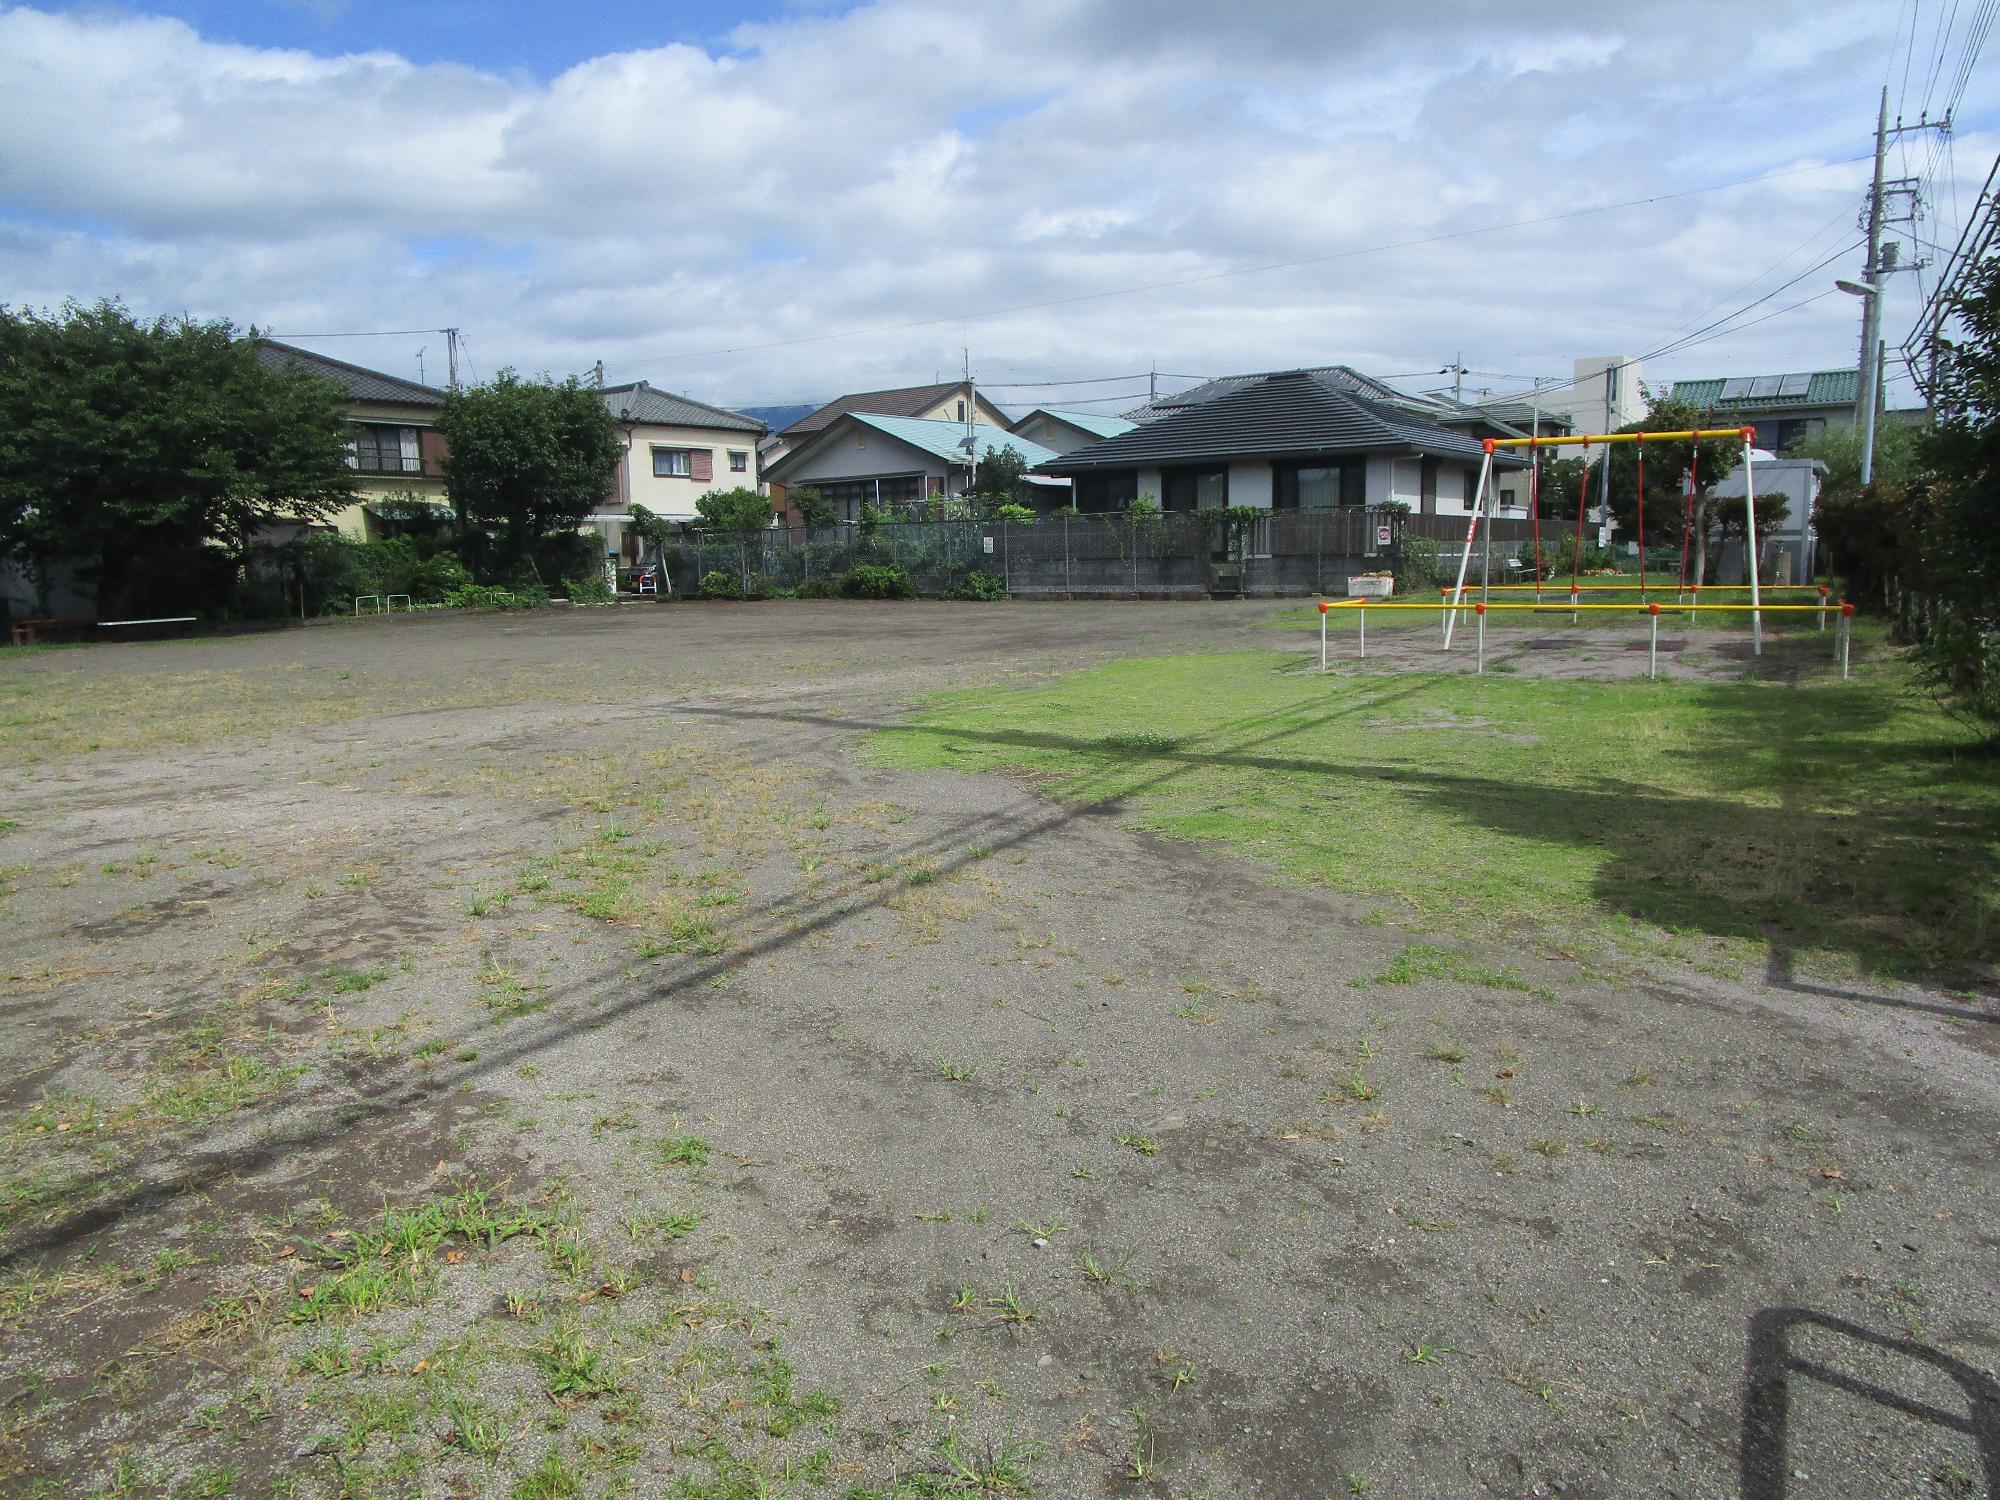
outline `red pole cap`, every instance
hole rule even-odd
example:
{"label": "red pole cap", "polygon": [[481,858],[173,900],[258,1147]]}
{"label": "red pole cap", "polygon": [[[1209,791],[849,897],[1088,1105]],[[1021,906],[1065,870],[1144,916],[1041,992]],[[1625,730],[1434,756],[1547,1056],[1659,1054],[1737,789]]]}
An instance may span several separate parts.
{"label": "red pole cap", "polygon": [[1843,616],[1852,617],[1855,612],[1855,604],[1843,600],[1840,605],[1840,609]]}
{"label": "red pole cap", "polygon": [[1827,586],[1820,585],[1817,590],[1819,595],[1822,600],[1828,598],[1830,592]]}
{"label": "red pole cap", "polygon": [[1483,602],[1475,602],[1474,607],[1475,613],[1482,616],[1486,611],[1487,605]]}
{"label": "red pole cap", "polygon": [[1740,429],[1742,440],[1747,444],[1754,443],[1757,429],[1753,426],[1745,426]]}
{"label": "red pole cap", "polygon": [[1658,616],[1661,612],[1661,606],[1657,603],[1649,603],[1648,607],[1649,613],[1653,616]]}
{"label": "red pole cap", "polygon": [[1323,600],[1318,603],[1319,612],[1324,614],[1333,606],[1328,602]]}
{"label": "red pole cap", "polygon": [[1487,438],[1483,440],[1483,451],[1488,455],[1494,454],[1495,449],[1495,440],[1491,438]]}

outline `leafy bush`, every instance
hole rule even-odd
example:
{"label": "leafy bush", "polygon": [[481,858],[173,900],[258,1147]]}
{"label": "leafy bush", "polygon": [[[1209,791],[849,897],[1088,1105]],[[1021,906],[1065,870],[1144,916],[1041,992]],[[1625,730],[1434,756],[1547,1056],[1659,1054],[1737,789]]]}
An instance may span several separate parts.
{"label": "leafy bush", "polygon": [[1430,539],[1406,534],[1401,541],[1394,571],[1399,592],[1421,592],[1435,589],[1443,582],[1445,565],[1441,543]]}
{"label": "leafy bush", "polygon": [[471,575],[455,556],[440,554],[420,564],[410,572],[405,590],[416,603],[440,603],[453,591],[471,583]]}
{"label": "leafy bush", "polygon": [[601,606],[616,603],[616,593],[600,574],[589,574],[569,581],[566,586],[568,596],[572,604],[580,606]]}
{"label": "leafy bush", "polygon": [[448,593],[443,601],[448,607],[457,608],[504,610],[533,608],[549,603],[548,591],[537,584],[514,589],[493,585],[467,584]]}
{"label": "leafy bush", "polygon": [[1037,514],[1030,506],[1010,503],[997,506],[992,513],[992,520],[1003,522],[1028,523],[1036,520]]}
{"label": "leafy bush", "polygon": [[907,573],[900,567],[863,564],[850,568],[840,581],[840,592],[847,597],[877,599],[910,599],[916,597],[917,591]]}
{"label": "leafy bush", "polygon": [[804,579],[795,590],[795,597],[802,599],[821,599],[835,597],[839,591],[837,581],[822,575]]}
{"label": "leafy bush", "polygon": [[1002,580],[992,574],[981,571],[971,571],[945,592],[947,599],[986,602],[994,602],[1006,599],[1006,590]]}
{"label": "leafy bush", "polygon": [[703,599],[739,599],[744,595],[743,582],[740,576],[713,569],[700,579],[697,589],[697,597]]}

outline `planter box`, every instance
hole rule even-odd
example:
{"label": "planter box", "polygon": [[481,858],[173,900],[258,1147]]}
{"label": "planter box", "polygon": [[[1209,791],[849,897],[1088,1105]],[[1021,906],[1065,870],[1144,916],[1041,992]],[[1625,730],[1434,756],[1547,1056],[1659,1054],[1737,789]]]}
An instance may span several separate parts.
{"label": "planter box", "polygon": [[1347,597],[1388,598],[1394,593],[1394,577],[1371,577],[1349,576],[1346,581]]}

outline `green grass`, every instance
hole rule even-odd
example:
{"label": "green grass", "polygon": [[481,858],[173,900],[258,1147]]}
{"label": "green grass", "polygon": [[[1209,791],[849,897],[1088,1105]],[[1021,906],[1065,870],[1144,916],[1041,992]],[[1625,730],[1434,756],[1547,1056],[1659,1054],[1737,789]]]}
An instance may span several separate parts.
{"label": "green grass", "polygon": [[1296,878],[1402,908],[1437,930],[1489,937],[1537,928],[1563,942],[1601,940],[1624,952],[1685,957],[1690,937],[1721,938],[1748,962],[1768,946],[1818,972],[1960,972],[1990,950],[2000,929],[2000,759],[1916,692],[1900,664],[1885,656],[1852,682],[1600,682],[1460,675],[1328,676],[1298,672],[1293,655],[1241,653],[1118,662],[1029,690],[981,689],[936,696],[906,725],[876,733],[874,758],[902,768],[1018,773],[1065,802],[1114,804],[1162,834],[1228,844]]}

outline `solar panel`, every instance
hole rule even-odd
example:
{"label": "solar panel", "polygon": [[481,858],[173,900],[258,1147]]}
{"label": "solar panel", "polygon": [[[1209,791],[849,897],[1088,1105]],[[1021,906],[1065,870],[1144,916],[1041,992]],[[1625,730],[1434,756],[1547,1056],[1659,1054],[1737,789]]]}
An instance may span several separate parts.
{"label": "solar panel", "polygon": [[1749,395],[1753,398],[1767,398],[1778,394],[1782,380],[1780,376],[1754,377]]}
{"label": "solar panel", "polygon": [[1804,396],[1808,394],[1812,378],[1811,373],[1795,373],[1782,376],[1777,394],[1781,396]]}
{"label": "solar panel", "polygon": [[1749,377],[1733,377],[1725,380],[1718,399],[1725,401],[1745,398],[1751,394],[1751,388],[1755,381]]}

